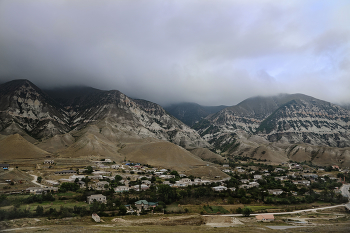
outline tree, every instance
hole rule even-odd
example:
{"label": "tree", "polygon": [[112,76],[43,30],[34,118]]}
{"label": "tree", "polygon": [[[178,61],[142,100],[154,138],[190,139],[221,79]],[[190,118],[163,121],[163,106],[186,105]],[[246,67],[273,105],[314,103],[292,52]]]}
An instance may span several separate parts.
{"label": "tree", "polygon": [[126,208],[124,205],[120,205],[119,208],[119,215],[125,215],[127,213],[127,209]]}
{"label": "tree", "polygon": [[252,211],[250,208],[246,207],[242,209],[242,215],[245,217],[249,217]]}
{"label": "tree", "polygon": [[178,172],[174,170],[170,172],[170,176],[171,175],[179,176]]}
{"label": "tree", "polygon": [[44,212],[43,207],[38,205],[35,211],[37,212],[35,213],[39,216],[42,216]]}
{"label": "tree", "polygon": [[37,178],[37,182],[40,183],[41,183],[42,179],[42,177],[40,176],[38,177]]}
{"label": "tree", "polygon": [[75,184],[77,183],[72,183],[64,182],[66,183],[62,183],[59,190],[60,192],[73,191],[75,192],[76,191],[80,188],[79,185]]}
{"label": "tree", "polygon": [[342,173],[338,173],[337,176],[337,178],[344,178],[346,176]]}
{"label": "tree", "polygon": [[87,171],[86,169],[85,173],[90,174],[93,172],[93,168],[90,166],[88,166],[86,167]]}
{"label": "tree", "polygon": [[122,176],[118,175],[115,176],[115,181],[118,182],[119,182],[123,179]]}

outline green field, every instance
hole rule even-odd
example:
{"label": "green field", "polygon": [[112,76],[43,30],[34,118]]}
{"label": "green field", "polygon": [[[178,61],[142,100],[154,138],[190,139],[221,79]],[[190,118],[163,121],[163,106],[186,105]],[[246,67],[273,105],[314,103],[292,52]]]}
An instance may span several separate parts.
{"label": "green field", "polygon": [[202,208],[208,213],[211,214],[215,214],[219,213],[222,214],[226,214],[230,213],[230,212],[221,206],[206,206]]}

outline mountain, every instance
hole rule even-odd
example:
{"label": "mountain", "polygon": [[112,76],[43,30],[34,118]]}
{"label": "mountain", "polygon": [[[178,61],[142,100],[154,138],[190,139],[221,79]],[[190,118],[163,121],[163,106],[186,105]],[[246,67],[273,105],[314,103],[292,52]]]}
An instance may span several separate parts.
{"label": "mountain", "polygon": [[14,80],[0,85],[0,132],[4,134],[9,134],[20,133],[21,135],[28,134],[36,139],[52,137],[57,134],[61,134],[70,131],[69,122],[69,118],[65,110],[60,107],[60,104],[53,99],[28,80]]}
{"label": "mountain", "polygon": [[[260,159],[274,160],[277,161],[292,159],[295,154],[290,152],[295,145],[300,145],[305,152],[304,156],[298,157],[299,160],[303,158],[316,159],[315,155],[320,150],[320,146],[334,148],[340,157],[342,155],[337,148],[350,147],[350,124],[349,120],[350,115],[349,111],[337,105],[308,96],[301,94],[281,94],[281,95],[269,97],[257,97],[248,99],[234,106],[226,108],[217,113],[207,117],[193,126],[200,134],[205,139],[221,152],[225,154],[231,154],[254,157]],[[307,145],[313,145],[313,148]]]}
{"label": "mountain", "polygon": [[75,103],[78,103],[91,94],[100,91],[100,90],[91,87],[81,86],[72,86],[74,87],[67,86],[69,87],[63,87],[51,89],[44,89],[43,91],[48,94],[48,95],[59,103],[69,108],[70,106],[74,106]]}
{"label": "mountain", "polygon": [[[193,149],[199,147],[211,147],[208,143],[200,137],[197,132],[166,112],[161,106],[145,100],[133,99],[116,90],[105,91],[87,87],[62,88],[43,91],[28,80],[15,80],[0,85],[0,139],[1,148],[0,153],[4,156],[15,154],[19,158],[31,158],[51,156],[58,156],[64,158],[110,158],[116,161],[120,162],[129,157],[137,162],[138,158],[144,163],[164,166],[169,168],[176,167],[186,170],[198,166],[204,166],[205,162],[183,148]],[[146,151],[152,151],[146,157],[141,155]]]}
{"label": "mountain", "polygon": [[173,104],[169,106],[165,106],[164,109],[169,113],[189,126],[192,126],[197,122],[211,114],[215,113],[227,107],[227,106],[220,105],[222,106],[202,106],[198,104],[194,103],[181,103],[177,104]]}

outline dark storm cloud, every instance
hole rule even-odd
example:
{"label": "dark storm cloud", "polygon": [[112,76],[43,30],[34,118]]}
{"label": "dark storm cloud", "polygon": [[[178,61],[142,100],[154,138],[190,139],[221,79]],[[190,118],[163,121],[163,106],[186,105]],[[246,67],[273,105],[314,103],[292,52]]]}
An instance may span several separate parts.
{"label": "dark storm cloud", "polygon": [[16,78],[27,78],[42,88],[72,85],[85,85],[103,89],[117,89],[132,97],[142,98],[162,104],[184,101],[197,102],[204,105],[232,105],[246,98],[257,95],[270,95],[283,92],[290,93],[302,93],[333,102],[350,102],[349,28],[350,22],[350,4],[346,1],[301,1],[250,0],[234,1],[196,1],[192,0],[180,1],[86,1],[25,1],[3,0],[0,5],[0,81]]}

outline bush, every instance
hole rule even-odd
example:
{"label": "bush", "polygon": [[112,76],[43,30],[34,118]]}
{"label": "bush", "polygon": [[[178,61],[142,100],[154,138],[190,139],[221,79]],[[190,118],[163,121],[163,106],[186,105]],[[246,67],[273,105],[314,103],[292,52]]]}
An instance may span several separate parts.
{"label": "bush", "polygon": [[249,217],[252,211],[250,208],[246,207],[242,209],[242,215],[245,217]]}

